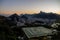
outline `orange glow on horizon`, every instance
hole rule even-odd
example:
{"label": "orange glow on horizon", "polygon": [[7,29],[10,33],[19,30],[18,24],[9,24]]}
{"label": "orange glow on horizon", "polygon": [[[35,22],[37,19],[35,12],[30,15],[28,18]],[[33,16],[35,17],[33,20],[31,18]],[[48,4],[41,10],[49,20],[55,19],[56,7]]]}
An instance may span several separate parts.
{"label": "orange glow on horizon", "polygon": [[[23,11],[6,11],[0,12],[0,13],[7,14],[15,14],[13,13],[22,14],[32,14],[39,13],[41,11],[33,10],[27,10]],[[55,13],[60,14],[60,11],[56,11],[58,12],[52,12]]]}
{"label": "orange glow on horizon", "polygon": [[13,13],[22,14],[31,14],[38,13],[38,11],[34,10],[25,10],[23,11],[2,11],[4,12],[1,11],[0,13],[7,14],[15,14]]}

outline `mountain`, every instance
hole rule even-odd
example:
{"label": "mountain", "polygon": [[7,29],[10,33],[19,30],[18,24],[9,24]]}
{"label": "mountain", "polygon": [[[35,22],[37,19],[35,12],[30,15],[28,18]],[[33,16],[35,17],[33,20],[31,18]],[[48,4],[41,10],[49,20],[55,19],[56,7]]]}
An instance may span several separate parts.
{"label": "mountain", "polygon": [[20,15],[20,16],[15,13],[16,14],[12,14],[12,15],[8,17],[11,18],[14,22],[14,20],[19,21],[20,18],[27,20],[27,19],[36,18],[48,19],[60,19],[60,15],[59,15],[55,13],[50,12],[50,13],[43,12],[41,11],[40,13],[36,14],[24,14]]}
{"label": "mountain", "polygon": [[18,21],[19,20],[19,16],[15,13],[10,16],[8,17],[11,18],[12,21]]}
{"label": "mountain", "polygon": [[11,15],[6,18],[6,20],[7,24],[11,26],[16,25],[18,20],[19,20],[19,15],[18,15],[15,13]]}
{"label": "mountain", "polygon": [[[60,20],[60,15],[59,15],[55,13],[50,12],[50,13],[43,12],[41,11],[40,13],[36,14],[24,14],[20,15],[20,16],[15,13],[5,18],[7,23],[7,24],[12,25],[16,25],[16,24],[20,26],[20,24],[25,24],[23,26],[26,24],[32,24],[30,25],[34,24],[32,25],[36,24],[40,24],[38,25],[43,24],[43,25],[46,24],[52,24],[50,23],[57,21],[55,20]],[[41,24],[41,22],[42,22],[42,23]]]}
{"label": "mountain", "polygon": [[39,18],[50,19],[60,19],[60,15],[59,15],[55,13],[51,13],[53,12],[49,13],[41,12],[39,14],[35,14],[34,18],[35,17]]}

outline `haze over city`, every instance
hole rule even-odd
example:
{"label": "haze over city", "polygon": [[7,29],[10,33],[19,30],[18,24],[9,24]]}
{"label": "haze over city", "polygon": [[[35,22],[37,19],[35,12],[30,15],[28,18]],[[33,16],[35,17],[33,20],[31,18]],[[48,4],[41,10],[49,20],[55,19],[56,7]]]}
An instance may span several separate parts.
{"label": "haze over city", "polygon": [[60,14],[60,4],[59,6],[60,2],[59,4],[60,1],[58,0],[0,0],[0,14],[8,14],[9,15],[14,13],[21,14],[26,14],[24,13],[30,14],[39,13],[41,11],[47,12],[51,12],[55,13]]}

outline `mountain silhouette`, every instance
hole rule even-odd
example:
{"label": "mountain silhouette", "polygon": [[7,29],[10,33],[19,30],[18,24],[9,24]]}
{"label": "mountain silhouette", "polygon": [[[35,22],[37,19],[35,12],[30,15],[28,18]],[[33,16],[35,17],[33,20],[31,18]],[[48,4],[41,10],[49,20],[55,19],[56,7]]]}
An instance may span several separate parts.
{"label": "mountain silhouette", "polygon": [[10,20],[14,20],[12,21],[17,20],[18,22],[19,17],[16,13],[13,14],[8,17],[12,19]]}
{"label": "mountain silhouette", "polygon": [[33,17],[42,18],[53,19],[60,19],[60,15],[59,15],[55,13],[51,13],[53,12],[49,13],[41,12],[39,14],[35,14],[35,16]]}
{"label": "mountain silhouette", "polygon": [[[55,13],[51,13],[53,12],[48,13],[41,11],[39,12],[41,13],[33,14],[26,14],[18,15],[15,13],[7,17],[9,19],[11,20],[9,21],[16,21],[16,22],[20,20],[22,18],[24,20],[29,20],[27,19],[32,20],[30,19],[35,20],[32,18],[36,18],[41,19],[39,18],[46,19],[53,19],[60,20],[60,15],[59,15]],[[0,17],[1,17],[1,16],[0,15]]]}

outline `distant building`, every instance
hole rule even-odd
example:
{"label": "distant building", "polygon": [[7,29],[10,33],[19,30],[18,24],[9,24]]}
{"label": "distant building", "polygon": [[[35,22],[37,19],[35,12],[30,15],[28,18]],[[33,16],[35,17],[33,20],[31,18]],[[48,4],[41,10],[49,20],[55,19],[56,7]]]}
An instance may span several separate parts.
{"label": "distant building", "polygon": [[51,39],[51,35],[53,35],[52,31],[53,32],[51,29],[50,29],[43,27],[25,27],[27,28],[22,28],[23,33],[24,31],[23,37],[27,40],[37,40],[42,39],[40,40],[45,40],[49,39],[50,40]]}

